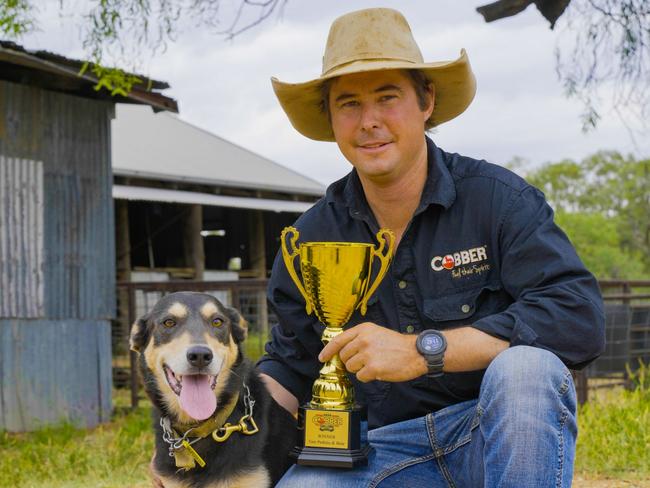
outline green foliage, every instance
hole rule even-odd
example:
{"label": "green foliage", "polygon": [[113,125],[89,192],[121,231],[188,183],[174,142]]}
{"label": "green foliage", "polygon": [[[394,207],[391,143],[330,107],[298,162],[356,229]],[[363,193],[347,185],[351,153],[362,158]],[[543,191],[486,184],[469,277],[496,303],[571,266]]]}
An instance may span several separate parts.
{"label": "green foliage", "polygon": [[0,0],[0,36],[13,39],[18,37],[33,30],[35,26],[33,16],[33,12],[34,8],[28,0]]}
{"label": "green foliage", "polygon": [[621,238],[618,231],[616,219],[607,217],[600,213],[581,213],[557,212],[556,217],[557,224],[567,233],[586,267],[599,278],[618,279],[643,279],[648,275],[644,270],[645,266],[642,260],[632,252],[623,252],[621,246]]}
{"label": "green foliage", "polygon": [[635,389],[646,391],[650,391],[650,364],[646,365],[640,358],[638,361],[638,365],[634,371],[627,363],[626,367],[628,379]]}
{"label": "green foliage", "polygon": [[637,160],[630,156],[625,157],[616,152],[599,152],[579,163],[569,160],[547,164],[525,176],[528,181],[542,190],[557,213],[556,220],[567,233],[587,266],[600,278],[650,278],[650,159]]}
{"label": "green foliage", "polygon": [[[115,68],[107,68],[97,64],[93,64],[85,62],[79,74],[84,74],[89,68],[98,80],[98,82],[94,88],[97,91],[103,88],[107,89],[113,96],[118,95],[127,96],[132,89],[134,85],[143,83],[142,79],[132,74],[126,73],[122,70]],[[148,87],[150,90],[151,80]]]}

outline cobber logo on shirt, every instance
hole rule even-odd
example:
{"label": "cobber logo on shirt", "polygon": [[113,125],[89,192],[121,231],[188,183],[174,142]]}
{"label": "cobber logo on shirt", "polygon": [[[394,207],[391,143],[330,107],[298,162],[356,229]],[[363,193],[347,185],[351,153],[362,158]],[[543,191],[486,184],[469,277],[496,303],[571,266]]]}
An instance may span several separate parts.
{"label": "cobber logo on shirt", "polygon": [[483,246],[477,247],[452,253],[442,256],[436,256],[431,261],[431,266],[434,271],[452,270],[454,268],[458,266],[485,261],[488,259],[487,254],[487,246]]}

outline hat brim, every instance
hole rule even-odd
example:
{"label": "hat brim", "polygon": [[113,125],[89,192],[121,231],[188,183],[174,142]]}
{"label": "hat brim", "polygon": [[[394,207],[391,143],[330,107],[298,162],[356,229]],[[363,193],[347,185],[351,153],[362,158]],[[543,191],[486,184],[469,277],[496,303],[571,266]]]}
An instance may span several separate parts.
{"label": "hat brim", "polygon": [[313,80],[302,83],[285,83],[274,77],[271,80],[275,94],[294,128],[306,137],[321,141],[335,141],[334,135],[326,113],[321,110],[321,85],[325,80],[349,74],[373,71],[404,69],[422,70],[435,87],[435,105],[431,118],[436,126],[455,118],[467,109],[474,97],[476,90],[476,81],[466,53],[463,48],[458,59],[451,61],[418,64],[394,60],[363,60],[349,63]]}

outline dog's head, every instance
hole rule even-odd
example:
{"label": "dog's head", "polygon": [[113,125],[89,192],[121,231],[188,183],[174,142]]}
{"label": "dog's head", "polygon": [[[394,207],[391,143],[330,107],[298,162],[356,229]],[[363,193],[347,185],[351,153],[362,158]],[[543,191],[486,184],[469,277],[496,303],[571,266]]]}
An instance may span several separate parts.
{"label": "dog's head", "polygon": [[150,396],[160,398],[169,413],[182,423],[189,423],[209,418],[217,409],[217,399],[226,386],[233,366],[241,354],[239,345],[247,336],[247,324],[236,310],[226,307],[211,295],[187,292],[169,294],[158,301],[152,310],[133,324],[130,339],[131,349],[141,354],[140,363],[145,382],[145,387]]}

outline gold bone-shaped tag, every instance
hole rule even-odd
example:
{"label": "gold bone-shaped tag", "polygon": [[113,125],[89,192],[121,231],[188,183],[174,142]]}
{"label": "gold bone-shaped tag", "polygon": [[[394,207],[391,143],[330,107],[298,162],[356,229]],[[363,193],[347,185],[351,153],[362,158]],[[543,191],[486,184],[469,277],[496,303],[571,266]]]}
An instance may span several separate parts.
{"label": "gold bone-shaped tag", "polygon": [[183,440],[182,443],[183,447],[187,450],[192,457],[201,467],[205,467],[206,463],[190,444],[187,440]]}

